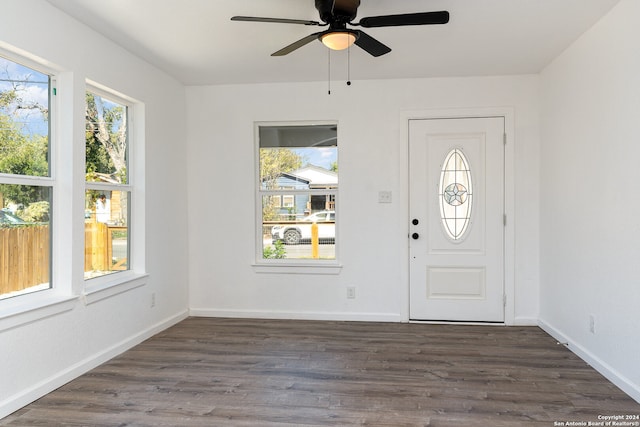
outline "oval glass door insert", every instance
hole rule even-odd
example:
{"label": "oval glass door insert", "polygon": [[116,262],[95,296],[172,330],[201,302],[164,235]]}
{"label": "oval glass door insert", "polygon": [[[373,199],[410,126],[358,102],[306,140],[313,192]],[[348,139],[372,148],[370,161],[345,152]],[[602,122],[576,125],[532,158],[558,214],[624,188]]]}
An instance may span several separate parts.
{"label": "oval glass door insert", "polygon": [[444,161],[440,176],[439,191],[438,189],[439,197],[440,213],[443,227],[447,235],[451,240],[460,241],[464,236],[469,227],[471,216],[473,200],[473,196],[472,179],[468,161],[463,153],[460,149],[456,148],[448,152]]}

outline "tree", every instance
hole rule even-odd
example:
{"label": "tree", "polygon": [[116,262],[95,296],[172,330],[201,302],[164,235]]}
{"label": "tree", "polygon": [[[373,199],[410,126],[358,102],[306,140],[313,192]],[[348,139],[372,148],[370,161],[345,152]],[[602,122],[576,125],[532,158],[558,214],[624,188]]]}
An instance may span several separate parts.
{"label": "tree", "polygon": [[[23,103],[19,92],[19,88],[14,85],[11,89],[0,91],[0,172],[10,174],[36,176],[48,176],[48,137],[44,135],[30,134],[23,132],[17,121],[13,118],[19,110],[30,109],[36,109],[42,112],[44,121],[48,120],[48,111],[44,108],[34,105],[27,105]],[[4,199],[19,205],[26,206],[32,202],[41,199],[43,189],[34,186],[1,184],[0,193]]]}
{"label": "tree", "polygon": [[277,186],[277,179],[284,173],[293,171],[301,167],[304,159],[294,151],[286,148],[260,148],[260,177],[267,189],[275,189]]}
{"label": "tree", "polygon": [[[290,172],[301,167],[303,158],[294,151],[286,148],[260,148],[260,176],[262,185],[267,189],[278,189],[278,179],[283,173]],[[269,221],[278,219],[279,209],[278,204],[274,203],[273,198],[269,197],[263,200],[263,221]]]}
{"label": "tree", "polygon": [[96,181],[95,174],[101,173],[110,175],[120,183],[126,183],[127,179],[126,167],[127,145],[127,120],[126,107],[116,104],[109,103],[106,105],[102,98],[90,92],[86,92],[86,108],[85,112],[86,122],[86,172],[88,181]]}

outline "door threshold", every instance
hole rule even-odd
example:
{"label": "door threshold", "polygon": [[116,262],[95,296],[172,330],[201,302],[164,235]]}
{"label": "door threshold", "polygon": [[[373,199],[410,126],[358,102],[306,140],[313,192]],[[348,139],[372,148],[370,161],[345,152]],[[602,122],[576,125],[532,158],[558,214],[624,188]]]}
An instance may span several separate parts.
{"label": "door threshold", "polygon": [[499,326],[506,326],[506,323],[503,321],[471,321],[449,320],[430,320],[410,319],[408,323],[421,324],[437,324],[460,325],[470,325]]}

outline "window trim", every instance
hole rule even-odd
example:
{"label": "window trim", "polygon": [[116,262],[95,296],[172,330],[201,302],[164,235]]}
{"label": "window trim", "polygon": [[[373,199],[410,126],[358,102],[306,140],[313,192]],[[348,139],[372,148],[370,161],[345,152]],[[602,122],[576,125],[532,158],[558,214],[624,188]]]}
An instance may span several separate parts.
{"label": "window trim", "polygon": [[80,296],[71,294],[52,288],[29,293],[6,299],[0,302],[8,305],[0,309],[0,332],[48,317],[72,310],[75,306]]}
{"label": "window trim", "polygon": [[[307,259],[263,259],[262,220],[262,196],[281,195],[312,194],[316,195],[327,194],[335,195],[335,206],[340,206],[339,199],[339,186],[335,189],[310,189],[300,190],[287,188],[272,190],[263,190],[260,181],[260,127],[289,126],[306,126],[331,125],[337,127],[337,138],[339,141],[339,120],[323,120],[319,121],[254,121],[254,178],[253,182],[255,195],[254,226],[255,243],[253,270],[257,273],[302,274],[340,274],[342,267],[339,254],[339,245],[335,243],[335,259],[318,259],[311,262]],[[335,209],[335,241],[339,243],[340,226],[338,209]]]}
{"label": "window trim", "polygon": [[90,279],[85,279],[85,290],[83,297],[86,306],[133,289],[146,285],[149,275],[144,273],[137,273],[130,270],[126,270],[115,274],[110,274]]}

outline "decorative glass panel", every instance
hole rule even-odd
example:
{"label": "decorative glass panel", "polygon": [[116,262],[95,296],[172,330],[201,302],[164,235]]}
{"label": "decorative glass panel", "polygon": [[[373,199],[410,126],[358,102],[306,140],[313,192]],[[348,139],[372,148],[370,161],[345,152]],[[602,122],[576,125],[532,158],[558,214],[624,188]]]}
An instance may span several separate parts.
{"label": "decorative glass panel", "polygon": [[439,188],[439,196],[440,212],[443,226],[446,233],[450,239],[457,241],[462,239],[468,228],[471,218],[473,199],[473,194],[471,174],[468,161],[461,150],[457,148],[447,153],[441,172]]}

